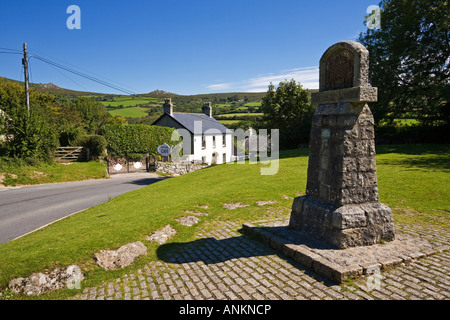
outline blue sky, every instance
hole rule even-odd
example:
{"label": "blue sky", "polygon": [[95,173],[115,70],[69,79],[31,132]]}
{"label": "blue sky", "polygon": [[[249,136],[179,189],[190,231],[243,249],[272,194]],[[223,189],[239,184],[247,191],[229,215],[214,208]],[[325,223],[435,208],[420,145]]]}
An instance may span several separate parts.
{"label": "blue sky", "polygon": [[[378,0],[190,0],[69,0],[21,0],[2,0],[0,4],[0,48],[22,50],[22,44],[26,42],[31,55],[35,54],[94,77],[136,93],[145,93],[158,89],[186,95],[204,93],[227,92],[265,92],[270,82],[277,84],[282,80],[294,78],[307,88],[318,88],[318,68],[320,57],[329,46],[341,40],[355,40],[366,28],[363,23],[367,7],[378,4]],[[37,83],[52,83],[69,89],[108,93],[122,93],[60,69],[31,57],[30,62],[31,81]],[[24,79],[20,54],[0,54],[0,76],[20,80]],[[68,30],[66,22],[71,15],[66,12],[69,5],[77,5],[81,10],[81,29]]]}

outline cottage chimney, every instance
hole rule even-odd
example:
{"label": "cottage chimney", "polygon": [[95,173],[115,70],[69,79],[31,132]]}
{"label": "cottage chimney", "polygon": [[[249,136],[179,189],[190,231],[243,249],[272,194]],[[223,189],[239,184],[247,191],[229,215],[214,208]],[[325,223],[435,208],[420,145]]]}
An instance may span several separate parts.
{"label": "cottage chimney", "polygon": [[165,101],[165,103],[163,105],[163,112],[168,114],[172,116],[173,114],[173,105],[170,98],[166,98]]}
{"label": "cottage chimney", "polygon": [[209,117],[212,117],[212,111],[211,102],[205,102],[204,104],[203,102],[202,112]]}

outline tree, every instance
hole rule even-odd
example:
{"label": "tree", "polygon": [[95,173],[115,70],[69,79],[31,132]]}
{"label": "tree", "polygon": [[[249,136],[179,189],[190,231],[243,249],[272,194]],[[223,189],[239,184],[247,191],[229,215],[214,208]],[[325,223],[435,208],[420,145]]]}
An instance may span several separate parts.
{"label": "tree", "polygon": [[100,102],[93,98],[79,97],[74,103],[74,110],[78,111],[84,123],[85,130],[90,134],[97,134],[101,131],[102,127],[106,124],[111,116],[107,111],[104,105]]}
{"label": "tree", "polygon": [[380,3],[381,13],[381,29],[370,29],[359,36],[359,41],[368,48],[370,55],[370,83],[379,89],[379,101],[371,106],[377,124],[383,121],[392,122],[395,118],[406,115],[414,115],[422,124],[435,125],[449,125],[450,115],[449,97],[450,93],[449,80],[450,73],[449,68],[450,56],[449,9],[448,2],[444,0],[384,0]]}
{"label": "tree", "polygon": [[13,109],[25,103],[25,96],[23,86],[21,86],[17,83],[9,82],[1,78],[0,79],[0,110],[3,110],[6,114],[10,113],[11,109]]}
{"label": "tree", "polygon": [[0,122],[0,135],[5,135],[6,141],[0,145],[0,155],[5,156],[46,160],[51,160],[58,143],[57,135],[47,120],[53,116],[53,108],[49,104],[55,96],[37,91],[33,87],[30,91],[30,115],[25,105],[25,96],[23,87],[16,83],[4,81],[0,81],[0,107],[2,115]]}
{"label": "tree", "polygon": [[127,124],[127,120],[126,118],[122,116],[117,115],[108,119],[107,125],[108,124]]}
{"label": "tree", "polygon": [[58,145],[58,139],[57,135],[47,122],[33,110],[29,115],[27,109],[24,105],[19,105],[8,113],[6,122],[4,125],[7,138],[7,143],[3,144],[1,154],[12,157],[24,158],[42,160],[48,161],[52,160],[55,151]]}
{"label": "tree", "polygon": [[298,83],[293,79],[289,81],[280,82],[277,88],[271,83],[267,92],[262,101],[261,109],[264,114],[263,119],[268,129],[280,129],[280,148],[297,148],[300,143],[307,143],[309,139],[312,117],[314,110],[310,103],[310,96],[307,90],[303,89],[302,85]]}
{"label": "tree", "polygon": [[87,134],[84,122],[79,112],[74,109],[74,104],[70,102],[58,105],[57,112],[55,116],[50,119],[55,131],[58,132],[59,136],[60,146],[78,146],[78,140],[83,136]]}

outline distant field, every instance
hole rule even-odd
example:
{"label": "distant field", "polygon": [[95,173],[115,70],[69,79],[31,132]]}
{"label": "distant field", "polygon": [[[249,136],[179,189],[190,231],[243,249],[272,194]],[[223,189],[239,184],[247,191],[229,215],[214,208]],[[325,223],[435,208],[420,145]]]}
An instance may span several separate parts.
{"label": "distant field", "polygon": [[[112,107],[109,113],[114,116],[121,116],[129,118],[139,118],[143,116],[147,116],[150,109],[146,109],[139,106],[144,105],[148,105],[149,107],[162,106],[164,98],[148,97],[144,95],[132,96],[127,96],[105,96],[107,101],[100,101],[106,107]],[[220,116],[228,118],[235,117],[262,116],[262,113],[247,113],[249,107],[255,108],[261,105],[261,101],[251,101],[256,97],[251,97],[250,102],[243,104],[242,102],[237,105],[230,103],[213,103],[212,108],[220,112],[224,109],[232,110],[237,113],[229,114],[219,114]],[[198,99],[214,98],[213,101],[217,99],[216,94],[211,96],[203,96],[182,98],[174,98],[178,101],[174,101],[174,110],[184,110],[184,107],[192,109],[192,105],[201,105],[201,103]],[[231,120],[225,124],[233,124],[239,121],[229,119]],[[115,110],[112,109],[122,106],[123,108]],[[180,109],[176,109],[178,105]]]}
{"label": "distant field", "polygon": [[125,107],[135,106],[141,104],[146,104],[152,101],[141,99],[129,100],[121,100],[117,101],[116,99],[113,101],[101,101],[103,105],[108,106],[117,107],[121,105]]}
{"label": "distant field", "polygon": [[217,116],[229,118],[236,116],[236,117],[249,116],[263,116],[263,113],[234,113],[230,114],[225,114],[217,115]]}
{"label": "distant field", "polygon": [[139,118],[143,116],[147,116],[148,114],[145,108],[137,107],[130,107],[126,108],[113,110],[109,110],[109,113],[114,116],[119,116],[133,118]]}
{"label": "distant field", "polygon": [[235,124],[241,121],[242,120],[217,120],[221,123],[226,126],[226,125],[230,125]]}
{"label": "distant field", "polygon": [[253,106],[257,107],[261,106],[261,102],[250,102],[245,104],[246,107]]}

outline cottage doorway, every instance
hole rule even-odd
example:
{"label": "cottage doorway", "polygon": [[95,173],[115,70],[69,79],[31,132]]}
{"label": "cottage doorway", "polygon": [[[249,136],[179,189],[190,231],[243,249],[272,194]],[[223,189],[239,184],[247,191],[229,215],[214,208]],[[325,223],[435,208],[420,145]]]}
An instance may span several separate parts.
{"label": "cottage doorway", "polygon": [[212,155],[212,159],[211,163],[212,165],[216,165],[217,163],[218,155],[215,151]]}

